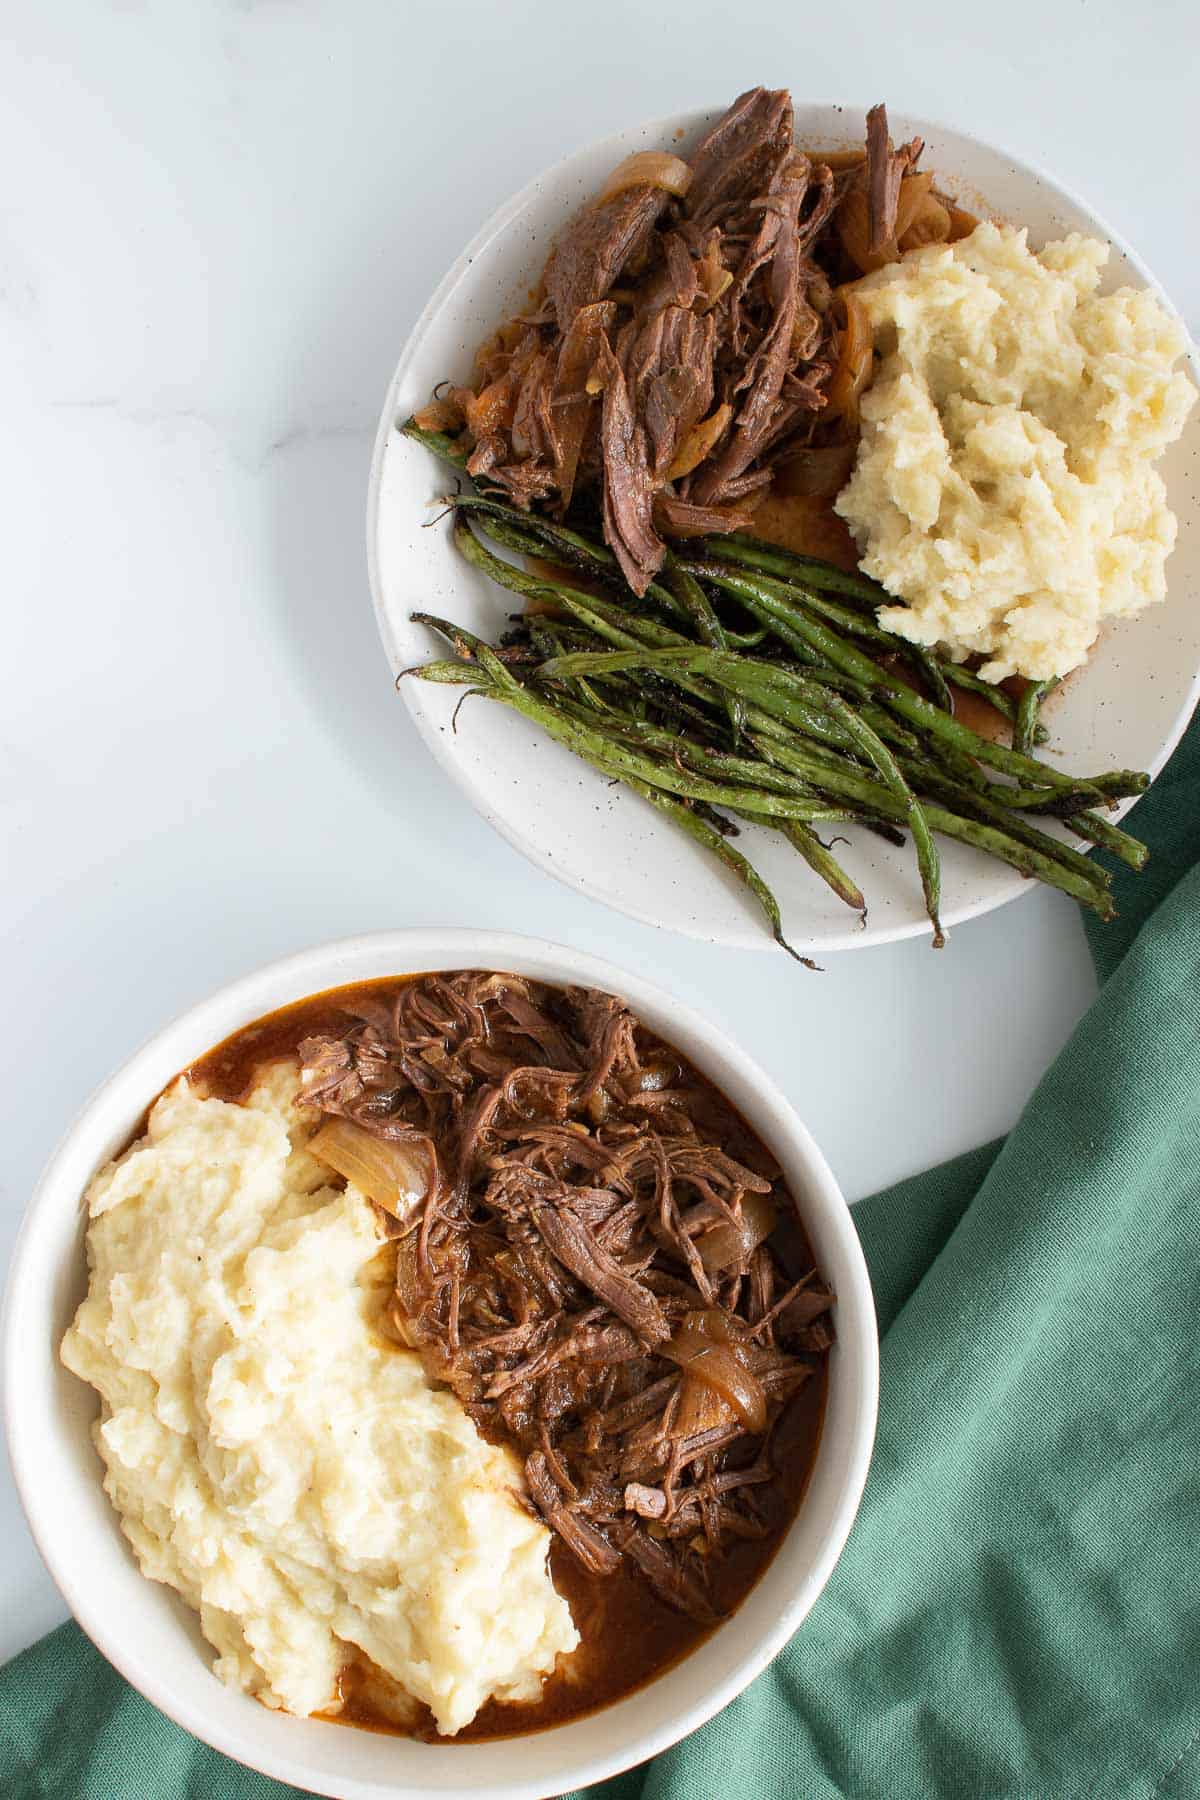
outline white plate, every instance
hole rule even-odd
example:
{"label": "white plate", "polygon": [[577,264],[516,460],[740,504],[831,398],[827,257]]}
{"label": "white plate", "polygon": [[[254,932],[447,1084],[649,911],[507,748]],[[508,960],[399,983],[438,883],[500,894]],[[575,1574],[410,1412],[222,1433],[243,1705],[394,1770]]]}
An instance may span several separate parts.
{"label": "white plate", "polygon": [[[434,611],[492,638],[516,603],[454,554],[445,523],[426,530],[448,478],[427,453],[394,429],[446,377],[466,379],[475,348],[491,328],[525,301],[554,235],[618,160],[635,147],[689,145],[717,114],[693,111],[649,123],[575,152],[530,184],[491,219],[439,285],[404,350],[383,410],[371,478],[368,532],[372,585],[382,637],[395,672],[446,652],[430,631],[409,622],[412,610]],[[470,700],[450,727],[460,691],[410,680],[400,690],[426,743],[485,818],[541,870],[637,919],[713,942],[747,948],[775,947],[753,902],[727,872],[640,799],[601,778],[509,711],[482,700]],[[1166,603],[1105,634],[1090,660],[1049,709],[1049,756],[1069,771],[1127,767],[1158,773],[1182,732],[1200,692],[1200,488],[1197,469],[1200,411],[1161,464],[1179,526]],[[738,842],[780,898],[787,937],[798,947],[826,952],[928,933],[912,851],[895,849],[860,829],[840,855],[869,900],[865,931],[776,833],[749,827]],[[926,165],[969,201],[983,195],[992,212],[1027,225],[1035,245],[1077,229],[1105,238],[1114,246],[1105,286],[1156,284],[1147,268],[1085,204],[1041,173],[960,131],[892,114],[896,140],[919,134],[927,141]],[[954,925],[1013,899],[1032,885],[1001,863],[942,839],[944,923]],[[827,147],[861,141],[862,115],[833,105],[797,105],[797,141]]]}

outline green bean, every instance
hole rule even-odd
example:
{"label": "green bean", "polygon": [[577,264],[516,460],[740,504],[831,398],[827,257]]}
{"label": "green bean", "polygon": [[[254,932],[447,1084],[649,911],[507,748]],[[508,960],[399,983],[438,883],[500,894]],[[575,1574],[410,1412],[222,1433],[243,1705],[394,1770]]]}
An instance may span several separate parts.
{"label": "green bean", "polygon": [[1005,861],[1027,877],[1035,877],[1066,892],[1106,921],[1115,917],[1116,909],[1108,889],[1096,881],[1089,882],[1076,872],[1068,868],[1057,858],[1019,842],[1008,832],[974,820],[966,820],[938,806],[926,805],[926,814],[932,828]]}
{"label": "green bean", "polygon": [[933,928],[933,948],[942,949],[946,942],[939,916],[941,886],[940,859],[923,805],[907,782],[895,758],[877,734],[838,697],[830,696],[830,703],[838,717],[859,747],[872,763],[886,785],[906,807],[907,823],[912,833],[927,911]]}
{"label": "green bean", "polygon": [[[803,597],[805,603],[856,636],[888,646],[896,654],[905,656],[916,668],[942,710],[954,711],[948,683],[984,698],[1011,723],[1015,722],[1017,709],[1010,697],[1001,689],[981,680],[974,672],[914,644],[864,618],[864,610],[897,603],[894,597],[869,578],[756,540],[732,537],[704,539],[700,546],[705,555],[719,562],[725,558],[770,576]],[[839,592],[855,604],[838,606],[827,598],[829,592]],[[1048,736],[1044,726],[1035,724],[1032,743],[1043,743]]]}
{"label": "green bean", "polygon": [[[926,649],[909,643],[906,648],[897,648],[893,653],[908,662],[915,670],[936,704],[940,709],[952,715],[954,711],[954,701],[939,663]],[[902,644],[905,640],[897,640],[897,645]]]}
{"label": "green bean", "polygon": [[[429,682],[450,685],[469,684],[478,679],[480,672],[478,666],[473,660],[463,659],[440,659],[414,666],[403,671],[401,677],[419,673],[420,678]],[[416,622],[434,624],[433,620],[427,615],[415,614],[411,617]]]}
{"label": "green bean", "polygon": [[[647,669],[663,675],[687,692],[706,700],[719,697],[725,683],[716,684],[695,679],[688,671],[689,660],[696,657],[726,655],[683,641],[638,651],[627,646],[607,657],[589,672],[596,674]],[[788,708],[788,718],[795,729],[837,748],[852,748],[851,741],[842,727],[819,705],[793,699]],[[595,604],[587,596],[578,601],[573,594],[564,604],[582,619]],[[558,678],[558,669],[563,666],[570,677],[574,672],[565,659],[554,659],[541,670],[547,678]],[[758,730],[764,726],[763,710],[747,706],[747,722]],[[726,656],[731,666],[739,662],[749,663],[751,659],[738,657],[732,652]],[[754,667],[771,671],[774,665],[754,663]],[[818,689],[818,702],[824,700]],[[604,617],[597,609],[595,617]]]}
{"label": "green bean", "polygon": [[1044,699],[1057,685],[1057,677],[1043,681],[1029,683],[1022,694],[1017,709],[1017,717],[1012,740],[1013,751],[1027,753],[1032,748],[1036,728],[1039,722],[1039,710]]}
{"label": "green bean", "polygon": [[[628,589],[614,557],[606,546],[575,530],[531,512],[523,512],[483,496],[468,494],[448,497],[447,505],[476,519],[487,535],[520,554],[546,559],[548,552],[597,579],[619,582],[627,597],[627,607],[641,605]],[[652,581],[643,598],[685,623],[689,614],[662,583]],[[553,586],[553,577],[539,578]],[[457,548],[465,548],[456,536]]]}
{"label": "green bean", "polygon": [[[554,605],[570,606],[571,602],[587,601],[631,630],[642,628],[641,634],[646,641],[687,643],[693,641],[634,608],[638,603],[624,604],[584,593],[555,578],[505,562],[492,554],[462,519],[456,520],[452,536],[456,546],[468,561],[498,583],[523,596]],[[511,521],[525,518],[498,504],[486,503],[482,527],[499,542],[524,555],[540,555],[543,547],[536,538]],[[662,603],[662,610],[670,610],[679,622],[691,623],[690,611],[666,588],[654,582],[646,594]],[[730,645],[750,642],[749,637],[727,634]],[[472,505],[478,509],[480,504],[472,499]]]}
{"label": "green bean", "polygon": [[[494,680],[488,696],[501,699],[547,731],[552,737],[582,756],[605,759],[623,779],[628,774],[685,798],[701,799],[718,806],[732,806],[771,818],[797,818],[805,821],[846,819],[846,808],[831,808],[828,803],[713,782],[682,770],[678,765],[664,766],[633,750],[597,726],[588,726],[514,681],[485,645],[480,655],[481,664]],[[421,665],[404,673],[422,676]]]}
{"label": "green bean", "polygon": [[[608,728],[627,738],[632,745],[655,750],[668,757],[682,762],[697,774],[715,779],[722,783],[741,783],[800,798],[817,799],[812,784],[795,775],[735,753],[694,745],[681,740],[670,731],[640,722],[630,721],[624,727],[610,723]],[[568,706],[563,708],[581,723],[588,723],[577,707]]]}
{"label": "green bean", "polygon": [[[853,604],[837,607],[843,629],[888,645],[895,653],[905,655],[917,668],[942,710],[953,711],[948,683],[985,697],[1011,722],[1016,718],[1016,708],[1009,696],[948,659],[937,656],[864,618],[865,610],[873,615],[878,607],[897,603],[884,588],[859,572],[848,572],[820,559],[803,556],[757,540],[734,536],[702,540],[700,547],[705,555],[718,561],[727,559],[771,576],[803,594],[806,604],[819,608],[831,621],[838,622],[827,593],[838,592]],[[1042,743],[1048,735],[1043,726],[1035,727],[1033,742]]]}
{"label": "green bean", "polygon": [[[1056,853],[1063,848],[1054,840],[1047,840],[1045,849],[1018,841],[1005,826],[1004,830],[926,802],[924,808],[930,828],[1002,859],[1025,875],[1035,876],[1068,893],[1107,920],[1115,911],[1101,871],[1085,859],[1086,873],[1064,863]],[[778,743],[773,746],[775,759],[811,780],[813,785],[894,819],[902,817],[897,801],[874,780],[816,763],[802,747]]]}
{"label": "green bean", "polygon": [[[485,689],[476,687],[469,691],[502,700],[543,726],[550,735],[604,773],[613,775],[668,816],[723,862],[756,898],[768,918],[775,941],[795,959],[813,970],[818,965],[797,953],[784,936],[779,908],[772,892],[745,857],[728,843],[722,833],[662,787],[661,780],[646,780],[626,755],[611,753],[621,747],[607,745],[600,734],[581,727],[577,734],[570,733],[569,721],[556,719],[549,709],[532,704],[518,686],[515,694],[502,686]],[[486,650],[469,634],[427,615],[420,615],[422,621]],[[440,665],[428,664],[406,671],[423,679],[444,679],[429,672]],[[819,807],[808,809],[812,817],[838,819],[841,812]],[[489,661],[499,666],[494,656]]]}
{"label": "green bean", "polygon": [[743,606],[755,617],[760,619],[802,664],[812,667],[828,666],[824,658],[812,648],[803,636],[792,629],[789,620],[781,607],[771,604],[767,597],[753,598],[740,596]]}
{"label": "green bean", "polygon": [[[1107,870],[1035,825],[1031,815],[1050,814],[1136,868],[1147,860],[1144,847],[1091,809],[1144,789],[1149,778],[1133,770],[1076,778],[1035,760],[1030,749],[1046,735],[1037,717],[1044,684],[1034,684],[1019,705],[973,673],[888,633],[873,616],[891,597],[867,578],[745,537],[704,541],[703,558],[671,552],[642,602],[626,590],[612,551],[596,537],[483,494],[456,496],[454,542],[472,564],[504,587],[549,608],[524,618],[526,634],[501,654],[465,629],[431,615],[413,614],[449,639],[456,655],[407,672],[506,704],[611,779],[623,781],[715,853],[762,905],[777,939],[783,941],[778,905],[744,856],[726,843],[730,814],[778,829],[840,898],[866,915],[862,893],[810,827],[821,820],[858,822],[902,842],[899,825],[911,829],[935,944],[940,946],[940,867],[934,831],[976,847],[1058,887],[1105,917],[1113,913]],[[979,736],[955,719],[949,686],[980,693],[1014,729],[1012,749]],[[607,599],[494,555],[472,531],[471,522],[508,551],[584,570],[613,589]],[[449,434],[426,432],[411,419],[401,429],[461,471],[467,455]],[[755,620],[753,631],[734,631],[711,597],[712,588],[738,602]],[[884,652],[913,664],[930,699],[875,659]],[[792,663],[741,653],[774,638]],[[987,779],[986,768],[1007,775],[1005,784]]]}
{"label": "green bean", "polygon": [[[925,650],[886,631],[853,607],[841,604],[807,586],[776,580],[764,575],[757,578],[764,606],[784,639],[792,647],[807,647],[806,640],[785,630],[796,610],[812,614],[854,637],[909,662],[943,710],[953,712],[953,702],[941,670]],[[693,561],[686,564],[695,578],[719,579],[719,565]],[[744,606],[748,604],[744,594],[740,596]]]}
{"label": "green bean", "polygon": [[868,908],[861,890],[841,866],[828,846],[824,844],[812,829],[798,821],[784,821],[778,828],[787,840],[839,898],[860,914],[861,923],[865,929]]}
{"label": "green bean", "polygon": [[[1103,885],[1090,865],[1086,874],[1067,867],[1061,859],[977,819],[964,819],[939,808],[929,808],[915,797],[899,772],[875,793],[858,778],[820,765],[802,770],[828,791],[859,799],[884,815],[908,824],[913,831],[929,913],[934,926],[935,943],[944,938],[939,923],[939,865],[931,835],[936,813],[939,829],[992,851],[1026,873],[1037,873],[1104,912]],[[667,660],[693,668],[710,669],[747,662],[717,652],[677,650],[570,656],[558,660],[557,673],[577,672],[585,664],[595,669],[666,664]],[[700,796],[742,809],[767,813],[773,810],[764,797],[750,800],[705,792]],[[837,715],[837,707],[849,712],[836,697],[825,696],[827,705],[832,700],[837,722],[851,735],[845,716]],[[757,683],[754,698],[764,706],[773,696]],[[860,724],[859,747],[867,749],[865,730]],[[781,816],[804,816],[778,807]],[[677,791],[700,793],[691,787]]]}
{"label": "green bean", "polygon": [[[604,599],[565,587],[554,587],[558,602],[588,630],[621,650],[634,650],[639,642],[655,648],[696,648],[691,641],[675,630]],[[861,712],[871,727],[899,747],[917,749],[917,740],[880,708],[864,707]],[[848,747],[846,734],[813,712],[807,718],[796,712],[801,728],[833,745]],[[710,703],[721,704],[719,694],[672,668],[659,671],[685,691]],[[494,559],[506,573],[511,567],[491,557],[482,545],[472,555],[484,569]],[[755,718],[748,714],[748,721],[761,730],[767,722],[761,713]]]}
{"label": "green bean", "polygon": [[[516,682],[498,659],[468,631],[428,615],[415,615],[448,635],[453,643],[477,654],[483,670],[493,678],[490,687],[473,690],[507,702],[586,759],[604,761],[621,780],[631,776],[679,794],[771,820],[792,817],[807,823],[847,817],[844,808],[819,807],[811,802],[684,776],[678,769],[667,771],[599,733],[577,725],[536,700]],[[1028,875],[1035,875],[1072,895],[1104,917],[1112,916],[1112,901],[1093,868],[1086,877],[1047,854],[977,820],[965,819],[939,806],[922,805],[929,827],[995,855]],[[850,800],[887,820],[906,822],[909,813],[904,801],[876,779],[836,767],[779,738],[772,743],[773,760],[805,776],[837,799]],[[425,665],[406,672],[425,678]]]}
{"label": "green bean", "polygon": [[[1014,777],[1099,799],[1143,793],[1150,778],[1141,772],[1117,771],[1084,778],[1071,777],[1028,756],[1005,748],[975,734],[933,705],[892,679],[878,665],[816,620],[801,620],[798,614],[792,625],[834,666],[859,680],[872,684],[888,708],[940,741]],[[714,573],[712,579],[735,596],[760,593],[757,582],[748,577]]]}
{"label": "green bean", "polygon": [[[527,597],[557,605],[563,595],[576,595],[577,591],[564,584],[504,561],[492,553],[474,533],[466,519],[460,517],[455,519],[452,535],[456,547],[468,562],[502,586]],[[578,591],[577,597],[585,601],[589,596]]]}
{"label": "green bean", "polygon": [[705,821],[716,830],[722,838],[731,838],[740,835],[740,827],[723,813],[704,802],[694,801],[689,803],[680,802],[681,807],[685,805],[692,815]]}
{"label": "green bean", "polygon": [[799,554],[743,534],[702,539],[699,547],[706,556],[727,560],[788,580],[794,579],[825,591],[836,592],[855,597],[874,610],[881,605],[894,604],[894,597],[870,578],[857,572],[845,571],[821,559]]}
{"label": "green bean", "polygon": [[[447,505],[478,519],[482,529],[493,539],[523,555],[544,557],[547,549],[598,579],[611,581],[622,589],[626,610],[640,605],[626,585],[614,556],[607,546],[583,533],[538,514],[522,511],[485,496],[462,494],[448,497]],[[683,623],[694,622],[695,616],[687,599],[677,595],[668,584],[654,580],[647,589],[644,598]],[[761,631],[742,635],[718,624],[728,647],[746,648],[761,642],[765,634]],[[701,595],[704,606],[712,612],[706,597]]]}
{"label": "green bean", "polygon": [[406,422],[397,425],[397,430],[425,448],[438,458],[460,473],[465,472],[469,452],[463,448],[449,434],[431,430],[418,426],[414,417],[410,417]]}
{"label": "green bean", "polygon": [[[703,554],[719,561],[727,559],[802,588],[839,593],[874,612],[878,607],[896,604],[896,597],[861,572],[848,572],[821,559],[800,555],[775,545],[745,537],[733,536],[704,539],[700,546]],[[1016,722],[1017,706],[1001,688],[983,681],[972,671],[944,657],[932,656],[919,646],[908,645],[908,649],[922,658],[926,665],[925,674],[945,710],[951,710],[938,686],[944,682],[987,700],[1010,723]],[[1049,735],[1044,726],[1035,724],[1032,743],[1043,743]],[[891,632],[883,634],[895,648],[907,643]]]}
{"label": "green bean", "polygon": [[1138,772],[1118,770],[1080,779],[1074,788],[1070,777],[1059,771],[1052,772],[1060,778],[1057,786],[1024,787],[990,782],[989,790],[1007,806],[1062,817],[1102,802],[1111,808],[1116,800],[1140,795],[1148,784],[1149,777]]}
{"label": "green bean", "polygon": [[817,736],[840,747],[853,747],[853,741],[840,720],[834,720],[827,704],[828,695],[816,685],[774,665],[692,644],[676,647],[573,654],[550,660],[541,670],[543,677],[560,679],[639,669],[666,673],[676,679],[681,675],[709,677],[720,689],[732,691],[800,731]]}
{"label": "green bean", "polygon": [[632,790],[669,817],[695,840],[714,854],[753,895],[767,917],[775,942],[804,967],[820,973],[817,963],[796,951],[784,936],[779,906],[771,890],[754,869],[746,857],[738,851],[713,827],[697,816],[695,812],[663,791],[626,775],[623,780]]}
{"label": "green bean", "polygon": [[[1002,824],[1002,815],[999,809],[1010,804],[1007,800],[1010,790],[994,783],[975,783],[979,805],[968,809],[994,824]],[[1025,841],[1030,848],[1037,848],[1044,853],[1054,853],[1051,847],[1057,842],[1026,826],[1016,826],[1008,833],[1020,841]],[[922,832],[919,823],[914,830],[914,840],[918,846],[918,855],[923,871],[923,882],[928,885],[928,879],[934,870],[934,857],[930,857],[930,839],[927,832]],[[839,715],[837,710],[841,703],[835,695],[825,695],[824,704],[827,713],[832,713],[845,728],[853,716],[848,709]],[[1058,790],[1073,808],[1078,808],[1081,797],[1087,797],[1087,788],[1080,790]],[[1047,797],[1052,797],[1056,791],[1051,788],[1040,788],[1040,790],[1031,790],[1028,797],[1033,801],[1041,801]],[[940,773],[925,762],[925,775],[930,783],[936,783]],[[921,782],[921,769],[907,762],[907,769],[911,778]],[[757,664],[757,668],[779,675],[784,675],[784,671],[772,671],[770,664]],[[795,709],[791,707],[784,707],[783,718],[795,718]],[[779,707],[773,706],[769,699],[765,701],[769,712],[779,717]],[[644,664],[644,660],[633,653],[632,661]],[[959,797],[959,810],[963,810],[964,801],[962,793]],[[766,698],[759,688],[757,695],[760,703]],[[683,656],[691,661],[691,655],[684,646]],[[860,709],[860,718],[864,718],[866,709]],[[809,725],[814,724],[810,717],[805,723]],[[858,750],[863,748],[862,742],[858,742]],[[715,672],[720,681],[720,670]],[[963,783],[959,783],[959,787],[963,788]]]}
{"label": "green bean", "polygon": [[1071,846],[1044,832],[1020,814],[995,803],[989,794],[999,791],[998,784],[990,784],[990,793],[965,787],[926,766],[919,768],[908,763],[902,758],[901,763],[910,779],[921,782],[923,790],[962,814],[996,826],[1018,841],[1051,856],[1087,879],[1098,879],[1103,886],[1110,885],[1108,873]]}
{"label": "green bean", "polygon": [[[702,587],[670,551],[664,565],[667,585],[688,616],[699,639],[713,649],[725,650],[729,648],[728,637]],[[724,699],[735,744],[744,735],[746,724],[744,704],[738,696],[729,693]]]}
{"label": "green bean", "polygon": [[1135,871],[1141,871],[1147,864],[1150,854],[1148,847],[1128,833],[1093,813],[1083,812],[1071,816],[1064,821],[1068,827],[1082,837],[1116,856]]}
{"label": "green bean", "polygon": [[500,524],[519,530],[528,537],[537,539],[583,566],[603,570],[611,570],[617,567],[615,558],[607,546],[574,529],[536,513],[521,510],[488,497],[471,494],[450,496],[447,503],[458,511],[480,516],[481,520]]}
{"label": "green bean", "polygon": [[1017,708],[1010,695],[1001,687],[984,681],[976,674],[962,665],[946,660],[941,664],[943,676],[951,685],[973,694],[986,701],[1011,725],[1015,724]]}
{"label": "green bean", "polygon": [[[760,763],[717,750],[702,750],[694,746],[677,745],[676,752],[688,765],[702,772],[749,781],[771,790],[811,796],[815,793],[812,782],[768,764]],[[903,847],[905,840],[903,834],[890,825],[867,812],[852,809],[854,823],[864,825],[892,843]],[[791,838],[794,821],[777,822],[777,827]],[[847,893],[839,888],[841,898],[847,898]]]}

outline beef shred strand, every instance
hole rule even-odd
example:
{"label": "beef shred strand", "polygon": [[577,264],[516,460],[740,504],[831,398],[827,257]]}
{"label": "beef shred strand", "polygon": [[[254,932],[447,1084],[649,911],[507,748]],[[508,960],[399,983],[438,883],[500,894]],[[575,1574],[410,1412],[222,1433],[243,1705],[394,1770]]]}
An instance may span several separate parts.
{"label": "beef shred strand", "polygon": [[632,589],[642,595],[665,561],[665,538],[745,530],[778,462],[808,447],[819,428],[840,345],[831,288],[847,274],[837,231],[837,209],[851,179],[866,184],[871,251],[892,240],[902,179],[920,152],[919,142],[893,152],[882,105],[869,113],[866,155],[859,175],[844,178],[794,145],[791,94],[758,86],[739,96],[690,153],[690,185],[681,197],[643,181],[585,205],[558,235],[531,313],[505,327],[480,351],[477,387],[451,390],[450,401],[462,409],[469,473],[500,488],[520,507],[545,507],[562,516],[585,488],[596,493],[605,536]]}
{"label": "beef shred strand", "polygon": [[[530,1504],[593,1577],[628,1566],[667,1604],[704,1624],[718,1616],[711,1583],[713,1559],[733,1543],[765,1534],[755,1495],[779,1477],[771,1446],[784,1408],[829,1353],[833,1297],[812,1271],[785,1271],[770,1242],[737,1232],[747,1194],[770,1203],[793,1244],[802,1239],[792,1200],[767,1152],[720,1094],[611,995],[474,970],[414,978],[389,1005],[364,1002],[338,1032],[305,1039],[300,1047],[304,1103],[317,1112],[343,1115],[378,1136],[421,1140],[433,1175],[414,1226],[395,1238],[395,1318],[403,1342],[419,1350],[431,1377],[453,1389],[487,1437],[511,1445],[523,1466]],[[752,1431],[709,1369],[763,1404]],[[747,129],[732,134],[728,153],[751,165],[764,152]],[[729,193],[715,156],[708,164],[714,193]]]}

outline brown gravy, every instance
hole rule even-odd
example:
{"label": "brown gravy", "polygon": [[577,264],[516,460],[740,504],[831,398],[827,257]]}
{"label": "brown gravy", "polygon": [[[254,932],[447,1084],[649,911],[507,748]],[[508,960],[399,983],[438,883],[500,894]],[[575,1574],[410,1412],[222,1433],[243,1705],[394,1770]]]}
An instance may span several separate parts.
{"label": "brown gravy", "polygon": [[[568,1602],[582,1642],[545,1682],[539,1700],[529,1703],[489,1702],[453,1740],[439,1737],[428,1709],[399,1694],[387,1695],[390,1684],[373,1665],[349,1666],[340,1682],[341,1711],[322,1715],[335,1722],[440,1742],[482,1741],[551,1727],[599,1709],[643,1686],[684,1657],[716,1628],[702,1626],[667,1605],[627,1565],[609,1577],[593,1576],[554,1538],[550,1558],[555,1587]],[[822,1363],[815,1376],[791,1399],[776,1429],[774,1445],[780,1478],[756,1491],[770,1530],[761,1540],[737,1542],[721,1556],[713,1577],[713,1599],[724,1616],[733,1611],[767,1569],[804,1495],[819,1445],[827,1391],[827,1363]],[[399,977],[331,989],[266,1016],[229,1037],[191,1065],[184,1073],[215,1097],[235,1102],[247,1098],[263,1066],[293,1055],[304,1036],[343,1028],[347,1010],[363,999],[387,999],[407,978]],[[791,1253],[812,1257],[808,1245],[798,1240]],[[733,1114],[732,1105],[721,1095],[721,1105]],[[754,1136],[739,1117],[739,1129]]]}

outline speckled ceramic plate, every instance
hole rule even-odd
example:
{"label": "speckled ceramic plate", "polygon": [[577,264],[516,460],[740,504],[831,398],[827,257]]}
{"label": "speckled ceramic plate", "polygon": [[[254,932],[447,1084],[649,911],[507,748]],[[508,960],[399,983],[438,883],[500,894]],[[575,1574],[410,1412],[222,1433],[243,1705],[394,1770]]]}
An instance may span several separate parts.
{"label": "speckled ceramic plate", "polygon": [[[386,651],[396,672],[442,651],[429,632],[408,619],[416,608],[442,614],[487,637],[502,629],[510,599],[464,564],[452,551],[446,526],[425,529],[446,479],[427,454],[394,430],[444,377],[467,379],[475,346],[496,323],[523,304],[555,233],[621,157],[639,147],[690,145],[718,114],[695,110],[652,122],[576,152],[542,175],[499,211],[463,253],[435,292],[403,352],[383,410],[370,482],[369,550],[374,598]],[[640,799],[606,782],[512,713],[479,700],[464,707],[451,730],[458,691],[410,681],[401,690],[424,740],[487,820],[544,872],[638,919],[718,944],[774,949],[759,912],[735,880]],[[1200,408],[1161,465],[1179,526],[1166,603],[1106,633],[1089,662],[1048,708],[1049,756],[1068,771],[1122,766],[1159,771],[1181,734],[1200,691],[1200,419]],[[800,948],[824,952],[928,933],[913,855],[856,830],[841,857],[868,897],[871,912],[864,930],[777,835],[751,827],[738,840],[780,899],[787,937]],[[1154,284],[1150,271],[1085,204],[1045,175],[964,133],[892,113],[894,138],[926,138],[926,162],[952,192],[1026,226],[1035,245],[1077,229],[1108,239],[1114,246],[1105,285]],[[1004,865],[943,840],[943,918],[948,927],[1014,899],[1032,886]],[[862,115],[833,105],[798,105],[797,139],[828,148],[861,141]]]}

